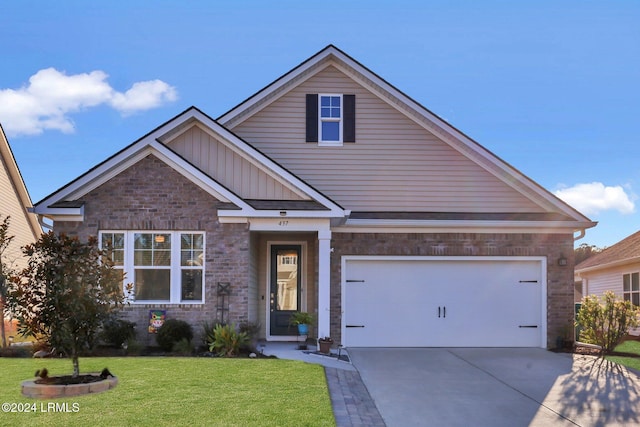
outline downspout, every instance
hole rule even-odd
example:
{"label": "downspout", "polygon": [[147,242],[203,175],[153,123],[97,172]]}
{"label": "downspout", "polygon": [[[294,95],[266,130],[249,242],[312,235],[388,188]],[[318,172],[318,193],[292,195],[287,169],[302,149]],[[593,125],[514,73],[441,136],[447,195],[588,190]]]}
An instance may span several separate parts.
{"label": "downspout", "polygon": [[43,221],[44,217],[42,214],[37,214],[38,222],[42,228],[51,231],[53,230],[53,226],[47,224]]}
{"label": "downspout", "polygon": [[574,242],[579,240],[583,238],[585,236],[586,232],[586,230],[584,229],[580,229],[580,234],[576,237],[575,235],[574,238]]}

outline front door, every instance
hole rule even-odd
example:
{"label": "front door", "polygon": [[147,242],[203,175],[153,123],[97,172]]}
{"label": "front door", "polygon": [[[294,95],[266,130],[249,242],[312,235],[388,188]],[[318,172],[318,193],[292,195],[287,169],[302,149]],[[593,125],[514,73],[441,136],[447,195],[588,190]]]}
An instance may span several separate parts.
{"label": "front door", "polygon": [[296,327],[290,325],[290,316],[301,309],[301,245],[272,245],[271,250],[270,304],[270,335],[296,335],[297,331]]}

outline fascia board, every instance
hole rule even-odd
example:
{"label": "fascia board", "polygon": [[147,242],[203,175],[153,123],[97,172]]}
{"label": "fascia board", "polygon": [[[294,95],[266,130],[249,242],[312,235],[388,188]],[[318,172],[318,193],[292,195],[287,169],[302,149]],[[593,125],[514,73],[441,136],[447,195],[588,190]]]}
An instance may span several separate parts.
{"label": "fascia board", "polygon": [[603,270],[621,266],[629,264],[633,264],[640,263],[640,256],[636,257],[633,257],[625,259],[618,260],[603,264],[596,265],[580,269],[575,271],[575,275],[579,275],[599,270]]}
{"label": "fascia board", "polygon": [[33,235],[37,238],[42,232],[42,228],[36,216],[27,210],[32,207],[32,202],[16,161],[7,138],[1,125],[0,126],[0,156],[7,169],[10,181],[15,191],[28,223]]}
{"label": "fascia board", "polygon": [[58,201],[69,199],[76,200],[93,190],[149,155],[153,154],[181,174],[208,193],[219,200],[236,204],[246,212],[253,212],[254,209],[237,196],[200,171],[157,141],[145,142],[146,145],[136,145],[101,165],[53,196],[40,202],[35,209],[36,213],[44,213],[48,206]]}
{"label": "fascia board", "polygon": [[[485,148],[456,128],[357,62],[340,52],[336,52],[335,56],[343,62],[332,62],[334,66],[382,99],[386,100],[396,110],[447,142],[450,146],[473,160],[481,167],[537,204],[543,203],[544,208],[558,209],[578,221],[592,222],[589,219],[545,189],[512,166]],[[533,198],[527,194],[532,191],[537,197]],[[504,179],[505,175],[514,179],[512,180]],[[527,193],[523,193],[523,186],[527,189]]]}
{"label": "fascia board", "polygon": [[344,224],[336,227],[334,231],[347,232],[356,232],[365,229],[375,232],[399,232],[399,229],[409,229],[415,232],[429,232],[440,231],[454,232],[459,231],[485,233],[517,233],[521,232],[528,233],[532,232],[555,233],[571,233],[584,228],[584,223],[576,221],[479,221],[457,221],[453,220],[447,221],[401,220],[382,220],[348,219]]}
{"label": "fascia board", "polygon": [[228,112],[217,118],[218,122],[226,125],[242,115],[249,110],[285,86],[293,80],[302,75],[322,61],[328,56],[336,53],[337,49],[333,46],[329,46],[291,70],[264,88],[245,100]]}
{"label": "fascia board", "polygon": [[[286,179],[281,175],[275,172],[273,168],[265,164],[255,157],[254,153],[250,152],[249,147],[243,147],[249,145],[242,141],[229,141],[229,134],[236,139],[239,138],[213,121],[213,123],[204,123],[196,119],[195,125],[204,132],[217,139],[222,144],[230,150],[244,159],[273,179],[303,199],[310,199],[311,197],[290,181]],[[171,142],[167,140],[167,145]],[[215,128],[211,125],[215,124]]]}
{"label": "fascia board", "polygon": [[313,188],[287,170],[224,127],[201,112],[196,110],[193,115],[206,126],[212,127],[220,136],[233,144],[240,152],[244,157],[248,156],[259,164],[272,171],[270,176],[278,180],[282,180],[298,189],[304,197],[310,197],[317,201],[332,211],[344,211],[341,207]]}
{"label": "fascia board", "polygon": [[[217,215],[221,218],[255,217],[260,218],[280,218],[283,220],[294,218],[332,218],[345,216],[344,210],[334,211],[318,211],[296,210],[254,210],[250,216],[247,212],[240,210],[219,210]],[[280,213],[284,211],[286,213],[285,217]]]}
{"label": "fascia board", "polygon": [[218,118],[219,123],[228,124],[273,94],[329,57],[331,57],[330,63],[388,102],[393,107],[447,142],[455,149],[473,160],[481,167],[537,204],[551,211],[558,210],[582,223],[581,229],[588,228],[589,219],[529,178],[463,133],[390,84],[363,65],[334,46],[330,45],[292,70],[246,100],[235,108]]}

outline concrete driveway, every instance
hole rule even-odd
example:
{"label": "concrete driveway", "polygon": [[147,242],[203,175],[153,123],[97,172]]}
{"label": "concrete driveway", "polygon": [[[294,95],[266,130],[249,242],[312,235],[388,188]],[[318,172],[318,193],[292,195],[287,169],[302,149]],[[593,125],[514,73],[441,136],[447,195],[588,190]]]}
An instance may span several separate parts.
{"label": "concrete driveway", "polygon": [[587,356],[554,353],[541,349],[474,349],[466,348],[444,349],[440,348],[402,349],[361,349],[349,348],[349,354],[387,426],[509,426],[621,426],[640,425],[640,382],[637,375],[616,365]]}

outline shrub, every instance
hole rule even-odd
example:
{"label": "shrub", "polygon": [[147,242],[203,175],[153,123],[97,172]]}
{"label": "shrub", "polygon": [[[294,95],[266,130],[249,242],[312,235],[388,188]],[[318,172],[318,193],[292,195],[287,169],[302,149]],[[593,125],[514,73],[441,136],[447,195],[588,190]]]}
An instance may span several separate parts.
{"label": "shrub", "polygon": [[233,324],[231,325],[224,325],[218,324],[214,330],[214,341],[210,345],[210,351],[215,351],[220,356],[232,357],[238,354],[241,348],[249,343],[249,335],[245,332],[238,332]]}
{"label": "shrub", "polygon": [[194,348],[190,341],[185,338],[182,339],[173,345],[172,352],[181,356],[189,356],[193,355]]}
{"label": "shrub", "polygon": [[168,352],[172,351],[174,345],[183,339],[185,339],[190,342],[193,337],[193,332],[191,327],[187,322],[177,319],[170,319],[165,321],[163,325],[159,329],[156,338],[157,343],[163,350]]}
{"label": "shrub", "polygon": [[120,319],[113,319],[108,321],[103,325],[103,329],[100,336],[107,345],[117,348],[121,348],[125,342],[135,337],[135,323]]}
{"label": "shrub", "polygon": [[209,347],[215,340],[215,330],[218,325],[224,325],[224,323],[218,320],[215,320],[211,323],[207,322],[203,322],[202,327],[202,339],[206,347]]}
{"label": "shrub", "polygon": [[125,350],[127,355],[134,356],[138,356],[142,354],[144,350],[144,346],[133,338],[127,340],[126,344],[124,344]]}
{"label": "shrub", "polygon": [[247,322],[241,322],[238,327],[238,332],[247,334],[247,343],[242,346],[240,350],[256,351],[257,339],[261,326],[259,323]]}
{"label": "shrub", "polygon": [[595,344],[601,346],[603,353],[611,353],[628,333],[630,329],[638,326],[638,308],[633,305],[630,301],[623,301],[618,299],[613,292],[607,291],[600,299],[594,295],[590,295],[583,298],[582,305],[577,318],[576,325],[581,328],[581,340],[587,343]]}

